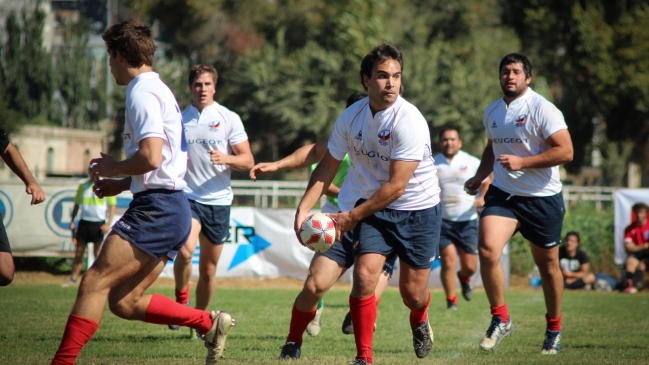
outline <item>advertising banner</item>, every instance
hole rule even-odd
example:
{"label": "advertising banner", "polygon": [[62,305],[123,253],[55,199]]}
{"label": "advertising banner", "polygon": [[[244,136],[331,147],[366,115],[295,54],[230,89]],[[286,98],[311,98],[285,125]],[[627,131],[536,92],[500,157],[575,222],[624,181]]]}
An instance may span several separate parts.
{"label": "advertising banner", "polygon": [[[283,276],[305,279],[307,275],[313,252],[299,244],[293,230],[294,209],[280,209],[249,207],[233,207],[231,212],[230,237],[224,246],[217,269],[217,277],[264,277],[271,278]],[[48,199],[39,205],[30,206],[31,196],[25,193],[23,183],[17,182],[3,182],[0,186],[0,214],[3,218],[14,256],[65,256],[72,257],[75,247],[72,241],[69,228],[76,190],[79,182],[46,182],[41,185]],[[115,223],[126,209],[131,200],[131,193],[124,193],[117,198],[118,211],[113,223]],[[430,278],[430,287],[441,287],[439,276],[439,260],[435,260]],[[197,279],[200,250],[199,244],[193,258],[192,276]],[[503,253],[502,262],[508,284],[509,282],[509,257],[507,247]],[[173,279],[173,262],[168,262],[161,275]],[[398,285],[398,263],[390,285]],[[472,279],[474,286],[482,286],[478,272]],[[351,270],[343,276],[342,280],[351,280]]]}

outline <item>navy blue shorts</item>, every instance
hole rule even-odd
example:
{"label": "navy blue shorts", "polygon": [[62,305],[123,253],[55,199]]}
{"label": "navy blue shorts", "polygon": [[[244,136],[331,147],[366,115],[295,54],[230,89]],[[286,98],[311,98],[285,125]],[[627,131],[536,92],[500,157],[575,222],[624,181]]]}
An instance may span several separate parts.
{"label": "navy blue shorts", "polygon": [[[403,211],[386,208],[360,221],[354,229],[354,255],[369,253],[376,253],[388,256],[395,252],[400,260],[412,267],[430,269],[434,261],[439,255],[438,250],[441,227],[441,217],[442,209],[440,203],[430,208],[416,211]],[[356,205],[360,204],[365,200],[361,199]]]}
{"label": "navy blue shorts", "polygon": [[6,230],[4,226],[3,220],[1,214],[0,216],[0,252],[6,252],[10,253],[12,252],[10,246],[7,234],[6,235]]}
{"label": "navy blue shorts", "polygon": [[453,244],[458,248],[463,250],[467,254],[478,255],[478,219],[466,221],[451,221],[442,219],[442,224],[439,247],[441,250]]}
{"label": "navy blue shorts", "polygon": [[183,192],[164,189],[153,189],[135,194],[127,210],[117,223],[113,227],[113,231],[128,242],[155,258],[166,256],[170,259],[174,259],[179,249],[184,245],[188,238],[191,230],[191,213],[189,204]]}
{"label": "navy blue shorts", "polygon": [[75,233],[75,237],[80,244],[86,244],[91,242],[97,244],[101,244],[104,238],[104,235],[100,228],[106,223],[104,221],[98,222],[88,221],[84,220],[80,220]]}
{"label": "navy blue shorts", "polygon": [[230,216],[231,206],[211,205],[202,204],[192,200],[190,200],[191,212],[192,218],[197,220],[201,225],[201,233],[212,243],[216,245],[222,244],[228,240],[230,235]]}
{"label": "navy blue shorts", "polygon": [[485,203],[480,218],[492,215],[516,219],[520,224],[519,230],[524,238],[541,248],[552,248],[560,244],[565,208],[563,198],[561,193],[545,197],[528,197],[511,195],[492,185],[485,196]]}
{"label": "navy blue shorts", "polygon": [[[353,231],[344,232],[342,239],[334,245],[327,251],[321,254],[328,258],[339,264],[339,265],[348,269],[354,264],[354,259],[353,246],[354,242],[353,237]],[[396,253],[391,253],[386,259],[383,269],[390,277],[392,276],[396,262],[397,257]]]}

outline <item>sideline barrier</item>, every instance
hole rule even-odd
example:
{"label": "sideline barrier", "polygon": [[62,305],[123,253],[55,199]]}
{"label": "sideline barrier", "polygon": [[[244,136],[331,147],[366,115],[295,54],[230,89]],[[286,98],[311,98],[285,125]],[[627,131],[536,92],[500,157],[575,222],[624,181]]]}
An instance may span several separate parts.
{"label": "sideline barrier", "polygon": [[[299,244],[292,228],[295,210],[252,207],[232,207],[229,240],[225,244],[217,270],[217,277],[264,277],[271,278],[283,276],[305,279],[313,253]],[[46,256],[72,257],[74,250],[69,227],[73,201],[79,181],[44,181],[41,185],[48,198],[44,203],[30,207],[30,196],[24,192],[24,185],[17,181],[5,182],[0,184],[0,213],[3,217],[14,256]],[[118,210],[113,223],[117,221],[131,201],[131,193],[123,193],[117,198]],[[441,287],[439,276],[439,260],[435,260],[429,281],[431,287]],[[503,267],[506,274],[506,282],[509,287],[509,250],[506,246],[502,259]],[[192,261],[194,278],[198,277],[199,244]],[[163,270],[161,277],[173,278],[173,263],[169,261]],[[398,272],[399,262],[390,281],[390,285],[398,285]],[[474,286],[483,286],[478,273],[471,279]],[[351,280],[351,270],[344,274],[341,280]]]}

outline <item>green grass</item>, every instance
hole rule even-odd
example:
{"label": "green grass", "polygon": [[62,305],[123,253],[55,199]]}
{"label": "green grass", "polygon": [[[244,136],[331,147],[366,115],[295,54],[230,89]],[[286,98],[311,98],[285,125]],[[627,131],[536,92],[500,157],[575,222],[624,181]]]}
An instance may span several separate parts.
{"label": "green grass", "polygon": [[[427,358],[419,360],[414,355],[407,311],[396,290],[388,290],[379,308],[378,326],[374,340],[374,364],[387,364],[640,364],[649,362],[649,298],[648,294],[626,295],[617,293],[567,292],[564,297],[562,353],[557,356],[545,357],[538,354],[543,340],[545,310],[542,291],[509,290],[506,295],[516,332],[493,353],[479,352],[477,344],[491,321],[485,293],[479,290],[470,304],[460,299],[458,311],[446,311],[443,293],[434,291],[430,308],[430,317],[435,336],[435,346]],[[13,284],[0,290],[0,364],[48,364],[57,348],[76,293],[75,288],[61,288],[57,285],[37,286]],[[224,364],[288,364],[276,360],[287,334],[291,309],[297,290],[255,289],[217,289],[211,308],[228,309],[238,321],[229,336]],[[163,326],[122,320],[106,311],[101,327],[82,352],[76,364],[204,364],[205,350],[201,342],[188,339],[188,328],[174,333]],[[347,364],[355,357],[354,337],[341,334],[341,322],[348,309],[348,291],[334,290],[325,296],[325,308],[322,333],[313,339],[305,335],[300,364]],[[153,288],[149,291],[171,296],[172,288]]]}

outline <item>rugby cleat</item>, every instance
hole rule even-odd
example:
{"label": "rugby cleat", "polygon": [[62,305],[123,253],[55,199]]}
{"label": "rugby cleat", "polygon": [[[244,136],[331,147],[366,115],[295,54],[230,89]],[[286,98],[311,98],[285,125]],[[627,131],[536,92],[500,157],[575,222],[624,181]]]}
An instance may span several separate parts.
{"label": "rugby cleat", "polygon": [[202,336],[203,339],[208,352],[206,359],[206,365],[213,365],[220,361],[223,356],[223,352],[225,348],[226,338],[235,321],[229,313],[221,311],[212,311],[211,316],[213,323],[209,331]]}
{"label": "rugby cleat", "polygon": [[458,310],[458,308],[454,300],[448,300],[447,298],[447,310]]}
{"label": "rugby cleat", "polygon": [[352,334],[354,333],[352,321],[351,314],[350,312],[347,312],[342,324],[342,332],[347,335]]}
{"label": "rugby cleat", "polygon": [[372,365],[372,364],[362,359],[358,358],[357,358],[349,365]]}
{"label": "rugby cleat", "polygon": [[472,299],[473,295],[473,290],[472,285],[468,282],[463,282],[460,278],[460,273],[458,270],[457,275],[461,286],[462,296],[463,296],[465,300],[469,301]]}
{"label": "rugby cleat", "polygon": [[559,353],[561,348],[561,335],[560,331],[552,331],[546,328],[544,343],[540,354],[547,355],[554,355]]}
{"label": "rugby cleat", "polygon": [[488,351],[496,349],[499,345],[502,339],[506,337],[511,335],[514,331],[514,327],[510,316],[507,323],[502,323],[500,316],[493,316],[491,323],[488,329],[484,338],[480,342],[479,346],[482,350],[486,350]]}
{"label": "rugby cleat", "polygon": [[280,360],[285,359],[299,359],[301,354],[301,346],[293,342],[287,342],[282,348],[279,358]]}
{"label": "rugby cleat", "polygon": [[416,326],[411,327],[413,336],[413,346],[415,353],[418,358],[422,358],[426,357],[431,350],[433,346],[433,332],[428,319],[425,320],[425,321]]}

